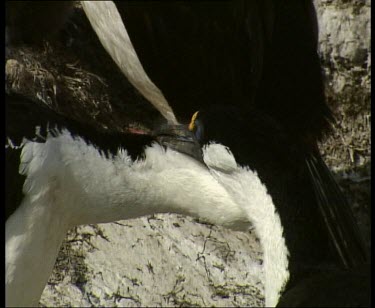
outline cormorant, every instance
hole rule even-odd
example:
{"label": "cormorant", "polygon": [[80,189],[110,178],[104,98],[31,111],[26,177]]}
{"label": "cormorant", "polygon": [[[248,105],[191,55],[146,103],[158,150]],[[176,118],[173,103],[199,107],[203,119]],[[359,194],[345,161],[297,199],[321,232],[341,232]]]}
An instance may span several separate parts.
{"label": "cormorant", "polygon": [[[206,123],[196,133],[202,144],[210,140],[215,140],[229,147],[238,163],[249,167],[257,172],[273,199],[284,229],[286,245],[290,253],[289,268],[291,277],[281,300],[282,306],[293,302],[301,305],[299,289],[310,289],[322,278],[315,278],[316,273],[340,269],[338,277],[342,277],[342,268],[355,268],[365,261],[362,241],[349,208],[340,190],[319,154],[317,143],[329,129],[332,114],[325,102],[321,72],[317,52],[317,22],[312,2],[299,0],[277,1],[238,1],[227,2],[131,2],[117,3],[134,46],[146,71],[161,89],[180,120],[185,120],[194,110],[201,109],[196,120]],[[38,156],[52,158],[51,153],[60,153],[62,159],[67,153],[60,146],[66,142],[75,150],[85,148],[83,140],[71,138],[66,131],[51,130],[48,135],[38,133],[46,144],[39,146],[40,139],[27,143],[21,166],[24,175],[40,181],[62,179],[62,173],[53,176],[53,172],[63,172],[70,160],[52,163],[65,167],[53,169],[49,175],[47,165],[39,164]],[[19,164],[22,147],[11,137],[7,150],[7,174],[17,174],[13,167]],[[46,214],[29,205],[48,195],[60,191],[53,180],[46,190],[23,202],[30,206],[22,206],[33,215]],[[116,151],[119,144],[118,135],[114,138],[95,132],[92,143]],[[233,206],[237,211],[234,217],[227,217],[231,227],[233,222],[243,223],[244,213]],[[136,136],[137,151],[154,138]],[[23,189],[32,194],[38,185],[29,180]],[[86,221],[109,221],[117,217],[103,215]],[[56,254],[60,239],[54,236],[51,255]],[[12,254],[20,248],[13,240],[6,252]],[[20,200],[20,191],[12,191],[9,201]],[[13,230],[23,226],[13,220],[6,224]],[[35,289],[42,287],[36,283],[29,291],[35,301]],[[18,186],[24,179],[20,174],[14,182]],[[98,156],[98,151],[92,148],[86,153]],[[22,99],[16,98],[14,106],[23,105]],[[122,163],[129,162],[129,156],[122,155]],[[53,124],[54,116],[48,113],[47,117]],[[48,278],[44,270],[42,281]],[[67,226],[63,225],[59,230],[65,230]],[[225,114],[224,122],[219,120]],[[77,123],[70,127],[80,127]],[[50,261],[46,266],[53,267]],[[208,202],[213,199],[201,199]]]}
{"label": "cormorant", "polygon": [[[61,243],[68,229],[79,224],[100,223],[133,218],[156,213],[172,212],[195,216],[238,230],[246,230],[249,226],[249,217],[244,206],[256,208],[261,200],[271,214],[265,218],[272,221],[275,214],[273,203],[265,188],[253,172],[246,170],[236,173],[238,168],[233,157],[225,148],[209,147],[204,149],[203,156],[199,145],[185,126],[179,127],[172,125],[163,127],[152,136],[124,134],[104,131],[82,124],[18,97],[6,97],[12,107],[6,116],[8,120],[23,126],[24,131],[21,136],[18,129],[12,130],[12,124],[7,132],[6,159],[7,220],[6,225],[6,306],[36,306],[51,272]],[[233,190],[226,178],[231,172],[237,174],[234,180],[240,191]],[[275,271],[285,273],[281,278],[287,278],[286,268],[273,266]],[[154,141],[171,146],[182,153],[161,146]],[[269,226],[281,229],[277,221]],[[283,241],[280,230],[275,235]],[[252,222],[259,225],[259,217]],[[246,189],[252,188],[251,195]],[[273,298],[279,293],[275,290]]]}
{"label": "cormorant", "polygon": [[[154,136],[126,134],[122,132],[102,131],[95,127],[78,122],[23,97],[7,94],[6,99],[7,126],[6,162],[6,306],[36,306],[51,272],[61,242],[67,230],[72,226],[84,223],[105,222],[162,212],[176,212],[199,216],[234,229],[247,229],[248,218],[226,191],[209,173],[206,167],[202,168],[202,154],[199,144],[192,140],[190,132],[175,125],[162,128]],[[176,121],[159,89],[155,87],[145,74],[128,39],[124,28],[113,29],[114,25],[121,25],[111,2],[97,2],[83,6],[99,38],[112,57],[130,80],[158,109],[171,124]],[[174,151],[166,151],[160,146],[152,143],[156,141],[171,146],[189,155],[184,155]],[[186,190],[196,192],[179,199],[177,192]],[[118,33],[119,37],[106,36],[111,29]],[[105,15],[111,13],[112,19],[106,22]],[[106,12],[100,12],[99,8],[106,8]],[[170,164],[178,169],[169,168]]]}
{"label": "cormorant", "polygon": [[[229,141],[229,146],[240,163],[254,166],[274,197],[277,207],[291,213],[285,223],[296,232],[299,217],[310,217],[309,230],[314,229],[312,243],[322,242],[316,247],[325,247],[327,261],[338,263],[347,268],[363,264],[366,258],[363,242],[347,201],[321,157],[317,144],[326,133],[330,132],[333,115],[326,102],[322,72],[317,51],[318,35],[318,23],[312,0],[238,0],[234,1],[181,1],[175,2],[151,1],[120,1],[116,3],[141,62],[152,80],[158,85],[172,107],[178,120],[185,122],[195,110],[210,109],[211,119],[208,127],[217,137],[224,132],[218,126],[224,124]],[[307,260],[323,259],[318,250],[311,251],[312,255],[308,255],[303,246],[299,246],[300,253],[306,255]],[[223,122],[217,121],[213,115],[227,116]],[[242,121],[232,114],[231,109],[237,109]],[[290,201],[287,206],[282,201],[285,194]],[[235,131],[235,136],[228,133]],[[220,111],[212,112],[216,108]]]}
{"label": "cormorant", "polygon": [[[299,306],[322,307],[333,306],[337,307],[366,306],[370,305],[370,267],[365,262],[365,254],[361,238],[348,204],[333,177],[318,152],[310,153],[301,148],[273,118],[255,109],[246,113],[236,107],[226,106],[212,106],[195,113],[189,126],[203,147],[213,142],[217,142],[228,147],[239,165],[245,166],[254,171],[265,186],[272,199],[280,219],[288,255],[288,270],[289,278],[283,291],[278,306]],[[336,253],[339,245],[348,249],[348,259],[356,261],[348,267],[343,266],[341,256]],[[343,237],[332,240],[331,228]],[[267,306],[267,278],[266,280],[266,302]]]}

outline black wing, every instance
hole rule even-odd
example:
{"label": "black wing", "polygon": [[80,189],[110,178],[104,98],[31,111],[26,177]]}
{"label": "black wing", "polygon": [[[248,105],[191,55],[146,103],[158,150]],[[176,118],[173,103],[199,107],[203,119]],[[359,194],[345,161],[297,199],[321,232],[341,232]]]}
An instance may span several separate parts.
{"label": "black wing", "polygon": [[319,210],[323,218],[328,231],[342,262],[345,267],[353,267],[358,266],[366,262],[366,251],[364,242],[357,224],[356,223],[350,206],[348,202],[332,174],[321,157],[319,153],[315,153],[306,159],[306,163],[310,173],[312,183],[316,197]]}

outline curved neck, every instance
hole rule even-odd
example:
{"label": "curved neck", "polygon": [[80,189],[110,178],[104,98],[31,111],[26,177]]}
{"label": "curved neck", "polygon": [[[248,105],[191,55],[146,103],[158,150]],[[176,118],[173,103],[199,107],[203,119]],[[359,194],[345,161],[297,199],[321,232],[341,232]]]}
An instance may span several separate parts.
{"label": "curved neck", "polygon": [[[26,142],[23,148],[20,168],[20,172],[26,176],[23,192],[27,195],[20,208],[9,219],[6,226],[7,236],[6,248],[7,254],[7,289],[8,303],[20,305],[34,305],[39,298],[53,267],[61,241],[70,227],[81,224],[108,222],[164,212],[179,213],[202,218],[210,222],[238,230],[246,230],[249,226],[249,221],[254,224],[264,250],[265,288],[266,306],[272,306],[276,304],[281,290],[288,278],[287,250],[284,242],[280,220],[270,197],[256,174],[249,170],[237,166],[233,157],[223,145],[210,146],[210,151],[205,150],[205,161],[209,169],[188,156],[173,151],[165,150],[156,143],[145,150],[145,160],[133,162],[124,149],[115,156],[106,158],[93,145],[87,145],[81,138],[73,138],[67,131],[63,131],[58,137],[48,137],[45,143]],[[23,299],[17,298],[16,291],[25,286],[33,286]],[[26,276],[22,269],[29,269]]]}
{"label": "curved neck", "polygon": [[[254,172],[247,168],[238,167],[232,154],[228,152],[224,146],[217,144],[212,144],[204,149],[204,156],[207,166],[214,165],[216,170],[211,171],[213,175],[227,191],[231,197],[245,213],[250,222],[254,225],[257,234],[261,243],[263,250],[265,300],[265,307],[275,307],[278,302],[280,295],[289,279],[288,262],[288,251],[283,234],[283,228],[280,219],[273,202],[265,187],[261,182],[256,172]],[[218,165],[217,159],[219,156],[222,163]]]}
{"label": "curved neck", "polygon": [[207,168],[192,158],[174,151],[166,150],[156,143],[144,150],[145,159],[133,162],[125,150],[121,150],[114,156],[106,157],[102,155],[98,149],[79,138],[72,138],[66,130],[61,135],[55,138],[48,138],[45,144],[28,143],[24,147],[24,156],[30,156],[34,157],[24,170],[28,176],[28,180],[33,183],[33,187],[43,186],[50,178],[57,179],[59,188],[55,193],[55,200],[66,213],[72,213],[67,218],[69,226],[84,224],[109,222],[165,212],[184,214],[199,217],[230,228],[244,230],[249,225],[248,220],[242,209],[230,197],[227,191],[212,176]]}
{"label": "curved neck", "polygon": [[[185,155],[172,151],[166,151],[160,146],[156,144],[146,149],[144,161],[133,162],[124,149],[115,156],[107,158],[96,149],[79,138],[73,138],[66,130],[59,137],[48,137],[45,143],[25,142],[22,152],[20,170],[26,177],[23,189],[25,196],[22,205],[6,222],[6,280],[7,306],[36,306],[53,267],[59,248],[67,230],[75,225],[94,223],[109,222],[163,212],[180,213],[195,216],[238,230],[246,230],[249,226],[247,218],[242,209],[232,199],[225,190],[200,163]],[[22,296],[18,290],[25,290]]]}
{"label": "curved neck", "polygon": [[[288,257],[289,253],[283,235],[283,230],[279,216],[277,213],[271,198],[268,194],[265,187],[260,181],[257,174],[247,169],[238,168],[240,169],[228,177],[220,175],[221,183],[225,183],[227,190],[231,195],[235,195],[239,205],[245,212],[249,220],[255,226],[255,231],[258,236],[263,249],[264,286],[265,292],[265,307],[275,307],[279,298],[289,278],[288,263]],[[242,192],[241,196],[237,195]]]}

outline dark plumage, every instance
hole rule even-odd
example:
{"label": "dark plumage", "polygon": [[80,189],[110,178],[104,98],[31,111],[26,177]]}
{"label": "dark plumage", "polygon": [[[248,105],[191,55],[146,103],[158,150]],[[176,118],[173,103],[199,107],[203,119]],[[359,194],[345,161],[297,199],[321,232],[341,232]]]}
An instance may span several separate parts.
{"label": "dark plumage", "polygon": [[160,87],[179,119],[185,121],[195,110],[201,110],[199,117],[204,124],[203,142],[215,140],[229,147],[240,164],[248,165],[256,170],[268,189],[280,214],[286,237],[287,245],[291,252],[290,263],[291,279],[287,287],[288,291],[321,267],[354,268],[366,262],[366,255],[362,239],[349,205],[319,153],[317,143],[330,129],[333,116],[325,101],[323,79],[317,49],[317,20],[312,1],[291,0],[192,2],[185,1],[173,2],[116,2],[139,57],[151,79]]}
{"label": "dark plumage", "polygon": [[[329,231],[331,244],[335,246],[336,256],[345,267],[361,264],[365,258],[360,237],[348,205],[321,158],[316,144],[325,132],[329,130],[332,114],[325,101],[323,81],[317,50],[317,21],[315,11],[311,1],[268,1],[168,2],[118,2],[117,5],[139,57],[151,79],[161,88],[179,119],[184,120],[197,110],[219,105],[236,107],[241,115],[242,121],[225,109],[221,110],[228,119],[223,119],[228,136],[233,137],[228,131],[238,130],[237,138],[241,140],[234,145],[232,139],[230,146],[239,159],[257,167],[264,177],[273,182],[283,179],[273,193],[290,195],[292,189],[314,197],[312,207],[300,207],[298,197],[288,206],[295,211],[304,211],[307,217],[313,210],[316,223],[325,225]],[[209,125],[214,134],[223,138],[214,118]],[[260,144],[254,152],[253,143]],[[316,235],[318,241],[322,236]],[[289,188],[295,184],[297,188]]]}
{"label": "dark plumage", "polygon": [[[145,69],[156,85],[160,87],[180,120],[185,122],[195,110],[201,110],[197,122],[202,121],[203,132],[198,138],[202,145],[209,141],[217,141],[229,147],[239,163],[256,170],[269,191],[280,215],[290,256],[291,278],[279,305],[321,305],[368,304],[368,276],[357,273],[354,269],[366,262],[362,240],[348,204],[318,150],[317,143],[329,129],[333,118],[325,100],[322,74],[317,53],[317,22],[312,2],[307,0],[236,0],[232,1],[183,1],[175,2],[143,1],[129,1],[117,3],[134,46]],[[72,133],[82,136],[109,153],[123,145],[135,158],[142,153],[143,146],[155,140],[155,136],[127,136],[117,133],[101,132],[51,112],[47,109],[18,98],[8,97],[7,121],[19,124],[7,127],[7,135],[12,143],[6,150],[6,182],[8,194],[7,205],[19,204],[22,191],[10,189],[12,185],[20,186],[23,180],[18,171],[20,149],[15,148],[25,136],[33,139],[36,125],[41,125],[39,138],[43,139],[47,129],[46,124],[68,127]],[[17,38],[11,31],[17,23],[15,17],[7,21],[12,39],[24,41],[26,37]],[[362,291],[352,302],[349,293]],[[16,209],[7,207],[7,217]],[[21,26],[20,34],[28,32]],[[348,293],[349,297],[342,297],[342,292]]]}
{"label": "dark plumage", "polygon": [[327,128],[332,115],[325,102],[319,60],[316,52],[317,40],[317,23],[312,1],[288,0],[275,1],[269,0],[238,1],[181,1],[175,2],[151,1],[120,1],[116,3],[137,53],[146,71],[154,82],[159,86],[172,106],[178,118],[182,120],[188,120],[193,112],[209,105],[234,105],[244,110],[254,107],[270,115],[288,130],[288,134],[294,134],[306,142],[310,139],[317,140]]}
{"label": "dark plumage", "polygon": [[[245,165],[256,171],[269,192],[278,211],[284,230],[284,236],[289,252],[289,265],[290,277],[285,294],[294,293],[281,301],[282,305],[289,306],[289,297],[295,302],[306,303],[307,298],[313,298],[310,284],[320,280],[320,290],[332,285],[332,280],[338,285],[331,290],[339,290],[341,285],[346,288],[365,277],[364,285],[370,279],[364,267],[365,255],[362,239],[348,204],[329,170],[320,156],[319,152],[308,152],[302,148],[270,117],[256,110],[246,113],[229,106],[215,106],[199,112],[195,120],[193,130],[202,145],[212,142],[218,142],[229,147],[240,165]],[[354,296],[356,289],[344,296],[339,292],[328,301],[324,301],[325,295],[330,292],[315,291],[321,301],[321,305],[333,305],[335,296],[341,297],[335,306],[341,306],[345,298],[361,298],[360,306],[366,306],[369,295],[368,288],[362,288],[362,294]],[[344,264],[352,269],[347,270],[342,261],[350,260],[354,263]],[[330,232],[337,232],[333,236]]]}

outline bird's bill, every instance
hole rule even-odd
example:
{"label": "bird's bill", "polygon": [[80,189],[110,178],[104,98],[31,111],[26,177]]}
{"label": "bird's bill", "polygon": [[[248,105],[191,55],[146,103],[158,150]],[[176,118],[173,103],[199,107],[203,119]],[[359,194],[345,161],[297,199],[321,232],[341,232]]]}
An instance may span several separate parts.
{"label": "bird's bill", "polygon": [[165,125],[158,129],[153,132],[156,139],[159,143],[178,152],[185,154],[192,157],[198,161],[203,162],[203,155],[202,151],[201,146],[198,141],[195,137],[193,133],[189,130],[187,125]]}

